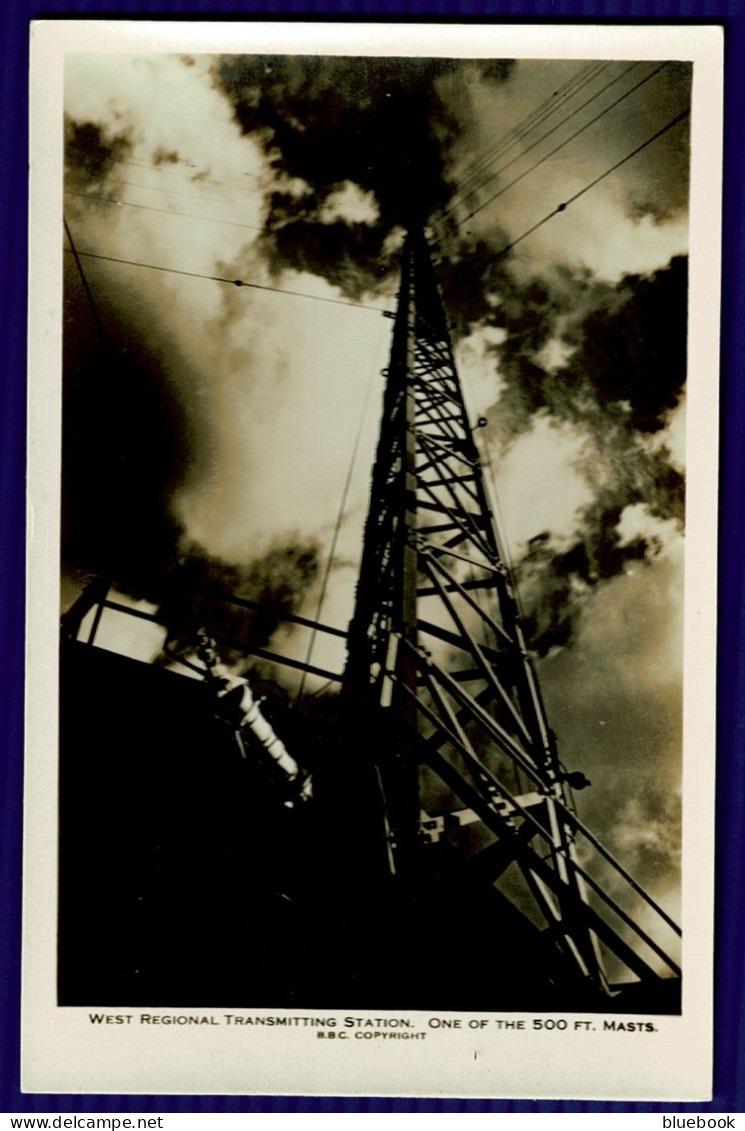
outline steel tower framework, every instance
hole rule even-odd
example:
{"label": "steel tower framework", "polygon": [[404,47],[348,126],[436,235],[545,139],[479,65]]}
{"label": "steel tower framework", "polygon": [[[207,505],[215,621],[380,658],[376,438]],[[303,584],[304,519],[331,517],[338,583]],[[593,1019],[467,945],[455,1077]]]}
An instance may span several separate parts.
{"label": "steel tower framework", "polygon": [[551,981],[588,999],[612,997],[615,983],[638,982],[651,993],[680,978],[680,969],[667,952],[678,927],[604,847],[577,816],[570,786],[587,784],[580,773],[568,774],[560,761],[523,631],[515,587],[505,558],[457,374],[446,320],[424,234],[411,232],[403,249],[401,282],[383,410],[344,685],[349,722],[368,751],[380,784],[388,869],[400,887],[412,889],[430,872],[435,853],[455,854],[477,880],[497,889],[540,932]]}

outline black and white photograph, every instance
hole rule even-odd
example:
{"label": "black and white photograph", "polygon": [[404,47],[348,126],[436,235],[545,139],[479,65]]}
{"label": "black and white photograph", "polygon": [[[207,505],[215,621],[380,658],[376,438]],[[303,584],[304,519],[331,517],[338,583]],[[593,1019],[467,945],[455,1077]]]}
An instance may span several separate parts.
{"label": "black and white photograph", "polygon": [[[721,171],[713,160],[698,169],[699,196],[710,203],[715,223],[698,234],[691,184],[697,166],[695,97],[707,83],[716,109],[717,35],[705,41],[703,62],[685,35],[577,36],[446,28],[417,42],[417,28],[369,28],[370,50],[346,31],[252,26],[180,37],[126,22],[110,32],[112,47],[39,28],[56,50],[57,99],[39,97],[58,175],[44,218],[59,247],[42,264],[58,313],[44,324],[52,355],[31,415],[57,446],[39,497],[41,571],[59,579],[59,601],[44,605],[46,657],[30,696],[49,697],[47,742],[28,741],[29,799],[54,818],[27,856],[26,971],[45,969],[27,996],[30,1077],[55,1077],[39,1036],[38,989],[72,1041],[101,1042],[90,1064],[126,1092],[129,1069],[98,1064],[106,1041],[159,1042],[163,1075],[137,1077],[153,1091],[171,1089],[165,1039],[196,1091],[214,1091],[200,1048],[235,1046],[219,1073],[222,1090],[236,1090],[241,1042],[264,1048],[256,1088],[309,1088],[310,1066],[272,1068],[274,1041],[290,1041],[294,1058],[333,1058],[342,1091],[395,1091],[395,1081],[422,1094],[483,1094],[516,1084],[525,1055],[558,1057],[546,1094],[576,1094],[583,1061],[587,1095],[665,1095],[689,1070],[673,1050],[694,1018],[705,1046],[710,1019],[713,709],[712,643],[716,488],[716,212]],[[706,1094],[706,1065],[689,1085]]]}

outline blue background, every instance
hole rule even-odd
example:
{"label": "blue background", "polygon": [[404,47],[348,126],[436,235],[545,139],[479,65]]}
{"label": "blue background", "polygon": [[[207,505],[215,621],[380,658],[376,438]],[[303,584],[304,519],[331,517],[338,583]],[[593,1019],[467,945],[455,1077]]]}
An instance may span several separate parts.
{"label": "blue background", "polygon": [[[745,411],[745,183],[745,0],[411,0],[281,0],[254,4],[225,0],[154,0],[150,3],[109,0],[49,1],[7,0],[0,15],[0,149],[2,173],[0,208],[0,309],[3,315],[0,360],[0,742],[4,756],[0,773],[0,1111],[7,1112],[473,1112],[549,1111],[556,1112],[745,1112],[745,642],[745,528],[743,434]],[[287,19],[609,23],[707,23],[725,26],[725,175],[723,259],[719,637],[715,1026],[714,1097],[712,1104],[626,1104],[575,1102],[416,1100],[373,1098],[22,1095],[19,1090],[21,863],[22,848],[25,476],[28,46],[29,22],[39,17],[98,18]]]}

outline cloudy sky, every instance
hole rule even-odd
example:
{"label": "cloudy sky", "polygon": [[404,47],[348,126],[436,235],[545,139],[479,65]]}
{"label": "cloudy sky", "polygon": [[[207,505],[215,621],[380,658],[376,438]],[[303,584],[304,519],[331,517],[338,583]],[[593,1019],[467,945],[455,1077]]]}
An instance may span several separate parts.
{"label": "cloudy sky", "polygon": [[[63,603],[93,574],[111,575],[123,599],[176,608],[174,578],[180,575],[266,598],[313,618],[347,474],[353,469],[321,620],[345,629],[351,613],[392,322],[381,314],[395,307],[398,253],[406,223],[427,223],[471,416],[488,418],[477,436],[496,494],[550,716],[565,764],[584,771],[595,786],[581,795],[581,812],[670,909],[676,911],[680,785],[688,130],[691,72],[687,64],[623,61],[473,61],[257,56],[76,56],[66,60],[64,217],[81,260],[65,254],[65,371],[63,521]],[[111,619],[101,641],[154,659],[159,638]],[[280,631],[272,645],[303,656],[308,638]],[[339,668],[344,653],[319,641],[313,662]]]}

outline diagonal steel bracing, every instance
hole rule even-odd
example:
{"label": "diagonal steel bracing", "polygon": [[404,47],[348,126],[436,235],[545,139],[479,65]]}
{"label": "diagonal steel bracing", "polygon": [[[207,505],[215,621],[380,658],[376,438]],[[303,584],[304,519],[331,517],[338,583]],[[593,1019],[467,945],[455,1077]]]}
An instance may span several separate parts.
{"label": "diagonal steel bracing", "polygon": [[413,233],[407,238],[384,403],[344,685],[349,720],[369,749],[377,771],[390,869],[402,885],[416,885],[426,873],[432,842],[447,841],[484,883],[497,886],[543,932],[548,964],[569,984],[585,985],[601,996],[612,993],[606,970],[652,984],[680,972],[658,939],[679,929],[578,819],[525,640],[513,581],[502,552],[458,378],[445,317],[423,234]]}

